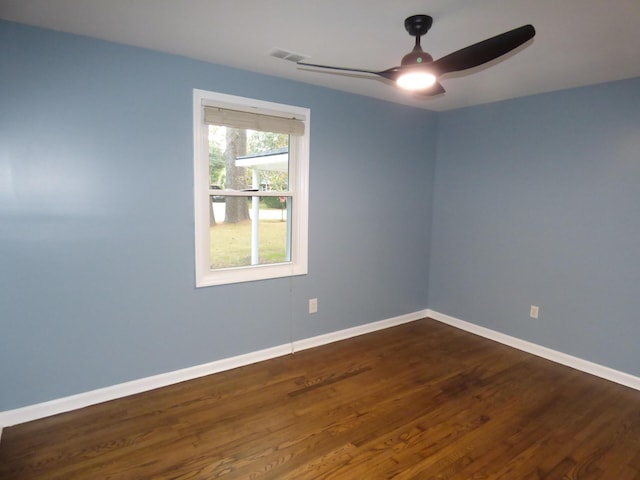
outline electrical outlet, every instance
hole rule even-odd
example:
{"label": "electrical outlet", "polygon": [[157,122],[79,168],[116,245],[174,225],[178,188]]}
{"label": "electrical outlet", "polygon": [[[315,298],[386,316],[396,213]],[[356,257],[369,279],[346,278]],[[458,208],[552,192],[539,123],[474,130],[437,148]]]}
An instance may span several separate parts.
{"label": "electrical outlet", "polygon": [[313,299],[309,299],[309,313],[312,314],[317,313],[318,309],[318,299],[316,298],[311,298]]}
{"label": "electrical outlet", "polygon": [[531,305],[530,310],[530,317],[534,319],[538,319],[539,313],[539,307],[535,305]]}

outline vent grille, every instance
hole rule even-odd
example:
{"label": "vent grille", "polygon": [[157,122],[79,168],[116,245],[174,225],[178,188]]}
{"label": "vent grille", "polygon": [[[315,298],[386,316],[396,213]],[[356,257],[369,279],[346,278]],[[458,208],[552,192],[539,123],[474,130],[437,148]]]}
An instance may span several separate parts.
{"label": "vent grille", "polygon": [[309,56],[277,48],[273,48],[269,53],[270,56],[292,62],[296,63],[305,59],[310,57]]}

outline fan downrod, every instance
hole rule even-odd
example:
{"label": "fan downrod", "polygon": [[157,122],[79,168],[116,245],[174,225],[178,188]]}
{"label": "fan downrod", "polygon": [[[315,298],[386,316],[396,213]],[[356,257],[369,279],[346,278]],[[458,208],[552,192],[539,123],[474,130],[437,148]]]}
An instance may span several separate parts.
{"label": "fan downrod", "polygon": [[428,32],[432,25],[433,20],[431,16],[425,15],[414,15],[405,19],[404,26],[405,24],[405,28],[410,35],[418,38]]}

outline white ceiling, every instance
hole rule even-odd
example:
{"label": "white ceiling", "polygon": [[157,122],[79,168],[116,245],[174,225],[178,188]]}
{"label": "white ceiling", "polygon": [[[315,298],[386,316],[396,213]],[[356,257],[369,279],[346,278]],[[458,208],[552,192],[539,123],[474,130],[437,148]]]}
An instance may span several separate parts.
{"label": "white ceiling", "polygon": [[[261,0],[0,0],[0,18],[147,48],[396,102],[439,111],[550,91],[640,76],[640,0]],[[441,82],[447,91],[445,95],[429,99],[416,99],[381,80],[356,78],[299,69],[294,63],[274,58],[268,54],[274,47],[310,56],[309,62],[365,69],[380,70],[399,65],[401,57],[413,48],[413,40],[404,29],[404,18],[414,14],[428,14],[434,18],[433,28],[422,39],[422,47],[436,59],[454,51],[524,24],[533,24],[538,32],[533,41],[490,65],[443,78]]]}

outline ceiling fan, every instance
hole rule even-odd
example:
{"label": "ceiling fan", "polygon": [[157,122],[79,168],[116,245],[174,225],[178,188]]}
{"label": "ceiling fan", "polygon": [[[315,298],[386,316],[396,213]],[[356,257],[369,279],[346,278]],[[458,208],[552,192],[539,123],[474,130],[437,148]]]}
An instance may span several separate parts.
{"label": "ceiling fan", "polygon": [[445,90],[439,82],[439,78],[446,74],[469,69],[491,61],[515,49],[535,36],[535,28],[531,25],[525,25],[461,49],[434,61],[432,56],[422,50],[420,43],[421,36],[427,33],[432,25],[433,19],[427,15],[414,15],[405,19],[405,28],[410,35],[415,37],[415,45],[412,51],[403,57],[400,66],[378,71],[322,65],[298,61],[297,66],[313,67],[339,71],[372,74],[394,82],[401,87],[423,96],[431,96],[445,93]]}

